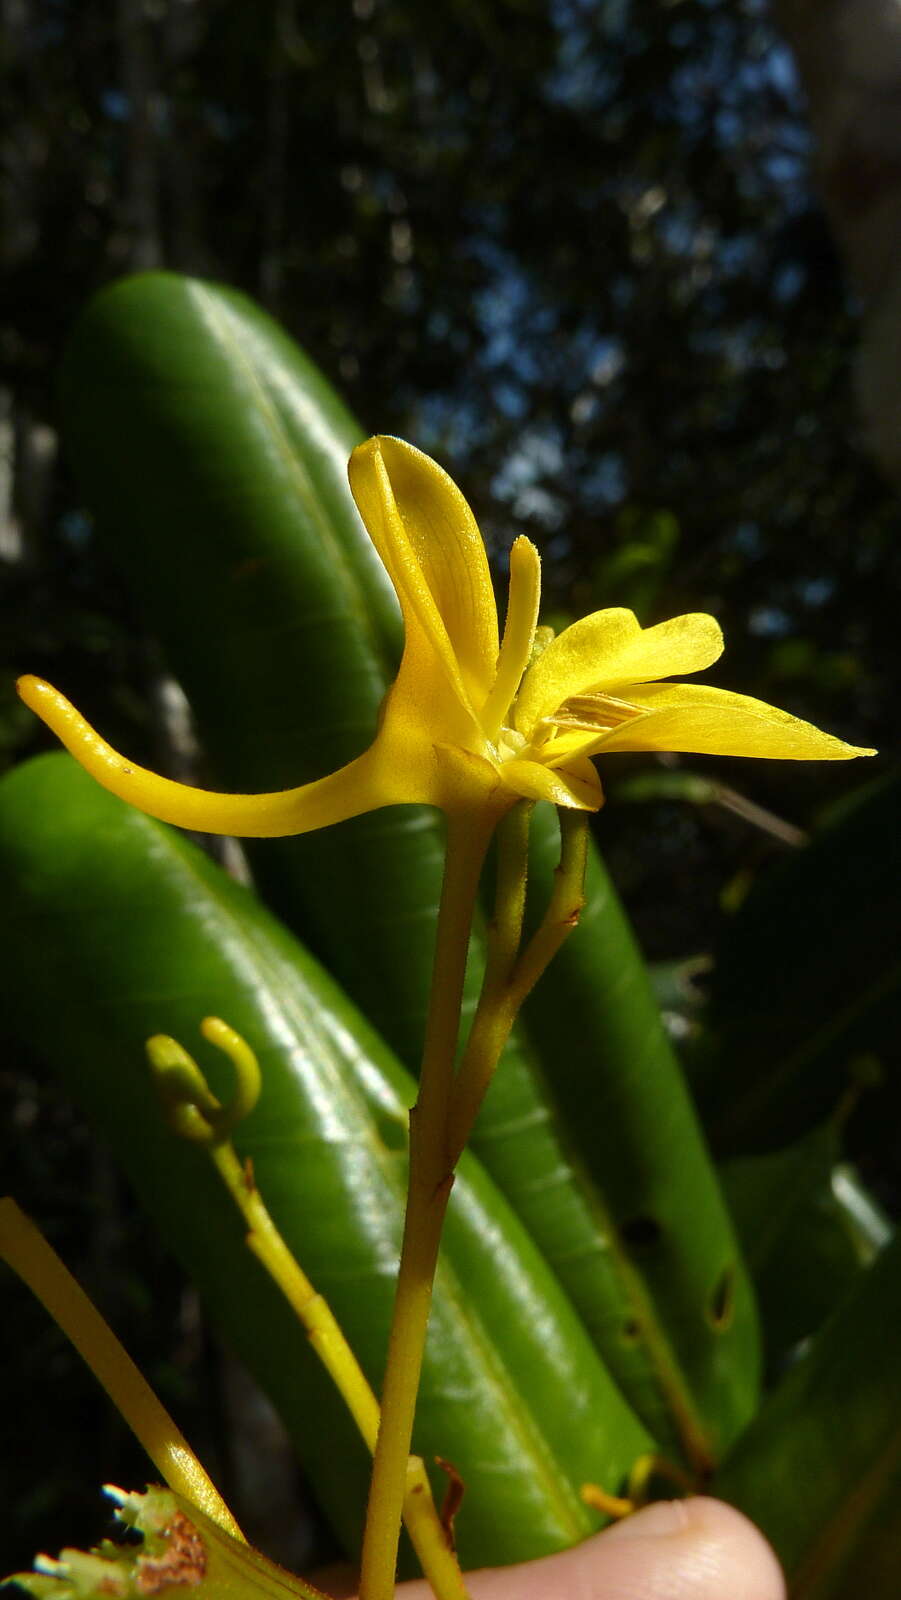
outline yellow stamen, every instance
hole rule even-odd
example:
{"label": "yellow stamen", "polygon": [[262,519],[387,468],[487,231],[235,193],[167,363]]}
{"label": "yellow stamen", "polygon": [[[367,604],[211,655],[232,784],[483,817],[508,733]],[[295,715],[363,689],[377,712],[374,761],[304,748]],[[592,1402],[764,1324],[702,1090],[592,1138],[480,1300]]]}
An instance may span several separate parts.
{"label": "yellow stamen", "polygon": [[631,1499],[610,1494],[600,1486],[592,1483],[585,1483],[580,1490],[580,1497],[584,1503],[601,1512],[609,1518],[621,1520],[633,1514],[638,1507]]}
{"label": "yellow stamen", "polygon": [[495,742],[531,657],[540,600],[540,560],[536,547],[526,538],[520,535],[511,548],[508,609],[494,684],[484,704],[480,717],[487,739]]}
{"label": "yellow stamen", "polygon": [[630,702],[608,694],[597,692],[570,696],[554,715],[544,720],[555,727],[582,729],[586,731],[599,731],[608,730],[645,715],[645,708],[639,707]]}

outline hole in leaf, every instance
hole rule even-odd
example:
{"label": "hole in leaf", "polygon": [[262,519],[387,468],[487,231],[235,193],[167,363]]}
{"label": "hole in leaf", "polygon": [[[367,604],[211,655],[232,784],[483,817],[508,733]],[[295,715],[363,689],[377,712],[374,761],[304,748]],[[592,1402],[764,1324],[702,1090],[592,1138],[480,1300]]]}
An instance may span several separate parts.
{"label": "hole in leaf", "polygon": [[619,1224],[619,1233],[624,1243],[631,1248],[641,1250],[648,1249],[657,1244],[661,1236],[662,1230],[660,1223],[653,1217],[648,1215],[637,1215]]}
{"label": "hole in leaf", "polygon": [[731,1324],[735,1305],[736,1268],[734,1263],[730,1263],[721,1274],[714,1288],[708,1310],[709,1321],[716,1332],[725,1332]]}
{"label": "hole in leaf", "polygon": [[639,1322],[635,1319],[630,1319],[623,1324],[621,1331],[621,1335],[623,1342],[630,1344],[634,1344],[640,1339],[641,1329]]}

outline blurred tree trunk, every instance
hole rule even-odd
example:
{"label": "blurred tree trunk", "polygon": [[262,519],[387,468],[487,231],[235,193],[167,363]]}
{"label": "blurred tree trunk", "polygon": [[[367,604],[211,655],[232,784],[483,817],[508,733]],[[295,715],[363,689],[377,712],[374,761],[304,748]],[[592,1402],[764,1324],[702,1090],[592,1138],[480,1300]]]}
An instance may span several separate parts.
{"label": "blurred tree trunk", "polygon": [[901,31],[900,0],[775,0],[775,14],[794,52],[809,102],[810,118],[818,146],[817,167],[819,185],[853,286],[863,298],[864,321],[855,377],[867,446],[896,486],[901,487]]}
{"label": "blurred tree trunk", "polygon": [[297,54],[297,25],[294,0],[277,0],[272,12],[270,41],[266,77],[266,99],[265,152],[263,173],[262,226],[259,274],[259,292],[263,304],[277,316],[283,311],[284,285],[284,258],[287,209],[288,153],[291,111],[289,75],[293,57]]}
{"label": "blurred tree trunk", "polygon": [[158,267],[162,261],[159,210],[159,189],[156,140],[156,125],[159,115],[158,97],[155,93],[154,73],[147,19],[142,0],[117,0],[117,26],[122,87],[126,97],[128,138],[123,209],[130,241],[129,264],[134,271]]}
{"label": "blurred tree trunk", "polygon": [[164,192],[169,198],[169,215],[166,236],[165,264],[175,270],[196,275],[211,275],[216,271],[207,247],[208,225],[201,159],[203,144],[199,125],[203,111],[196,97],[192,68],[203,45],[210,8],[184,0],[170,0],[163,15],[160,42],[163,61],[162,78],[166,86],[167,115],[159,137]]}

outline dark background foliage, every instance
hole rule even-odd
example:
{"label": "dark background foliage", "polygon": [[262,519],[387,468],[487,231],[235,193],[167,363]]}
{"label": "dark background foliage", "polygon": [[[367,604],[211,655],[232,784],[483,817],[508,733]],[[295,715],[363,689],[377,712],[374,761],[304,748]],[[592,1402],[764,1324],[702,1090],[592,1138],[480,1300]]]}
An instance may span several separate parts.
{"label": "dark background foliage", "polygon": [[[278,315],[344,393],[366,428],[403,434],[438,456],[463,484],[497,553],[522,529],[541,545],[552,614],[627,603],[648,623],[683,609],[711,609],[723,620],[729,650],[718,681],[783,705],[860,744],[890,744],[898,657],[892,601],[898,578],[895,501],[859,451],[848,375],[856,324],[809,177],[809,138],[791,59],[759,0],[401,0],[241,5],[232,0],[4,0],[0,262],[0,569],[3,584],[0,758],[11,762],[45,743],[11,693],[16,670],[42,671],[87,705],[136,754],[160,759],[158,728],[148,712],[160,665],[99,551],[55,434],[54,376],[68,327],[90,293],[123,272],[161,265],[238,284]],[[612,771],[599,836],[652,959],[672,963],[710,950],[719,920],[766,857],[793,848],[819,809],[870,778],[871,770],[736,763],[715,769],[731,790],[693,804],[671,796],[683,773],[714,772],[710,763],[623,762]],[[7,1115],[2,1136],[10,1185],[35,1205],[173,1405],[193,1389],[198,1443],[213,1451],[221,1408],[203,1403],[205,1339],[192,1300],[122,1204],[117,1178],[18,1047],[9,1046],[0,1079]],[[25,1560],[39,1540],[85,1539],[101,1450],[93,1392],[55,1333],[16,1300],[5,1319],[10,1392],[43,1390],[59,1418],[52,1432],[10,1435],[18,1494],[7,1563]],[[142,1473],[124,1440],[122,1476]]]}

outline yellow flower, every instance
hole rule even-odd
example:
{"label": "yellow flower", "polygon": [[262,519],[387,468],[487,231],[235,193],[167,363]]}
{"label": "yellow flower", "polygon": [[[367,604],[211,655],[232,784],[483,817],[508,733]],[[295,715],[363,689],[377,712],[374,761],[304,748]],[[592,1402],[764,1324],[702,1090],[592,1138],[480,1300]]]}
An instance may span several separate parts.
{"label": "yellow flower", "polygon": [[511,549],[509,600],[502,642],[484,544],[468,504],[448,475],[428,457],[402,441],[382,436],[360,446],[350,459],[350,482],[359,511],[397,592],[405,627],[405,649],[397,678],[384,700],[376,738],[363,755],[321,780],[291,790],[257,795],[222,795],[171,782],[127,761],[103,741],[56,689],[33,676],[20,679],[19,693],[99,782],[140,809],[185,828],[247,836],[270,836],[307,832],[389,804],[422,802],[453,814],[481,807],[501,813],[523,796],[587,811],[600,807],[603,793],[591,757],[622,751],[650,750],[793,759],[846,759],[875,752],[853,747],[761,701],[709,686],[659,681],[711,666],[723,650],[721,630],[712,616],[691,613],[643,630],[628,609],[606,609],[578,621],[537,652],[535,642],[540,590],[540,561],[534,545],[520,536]]}

